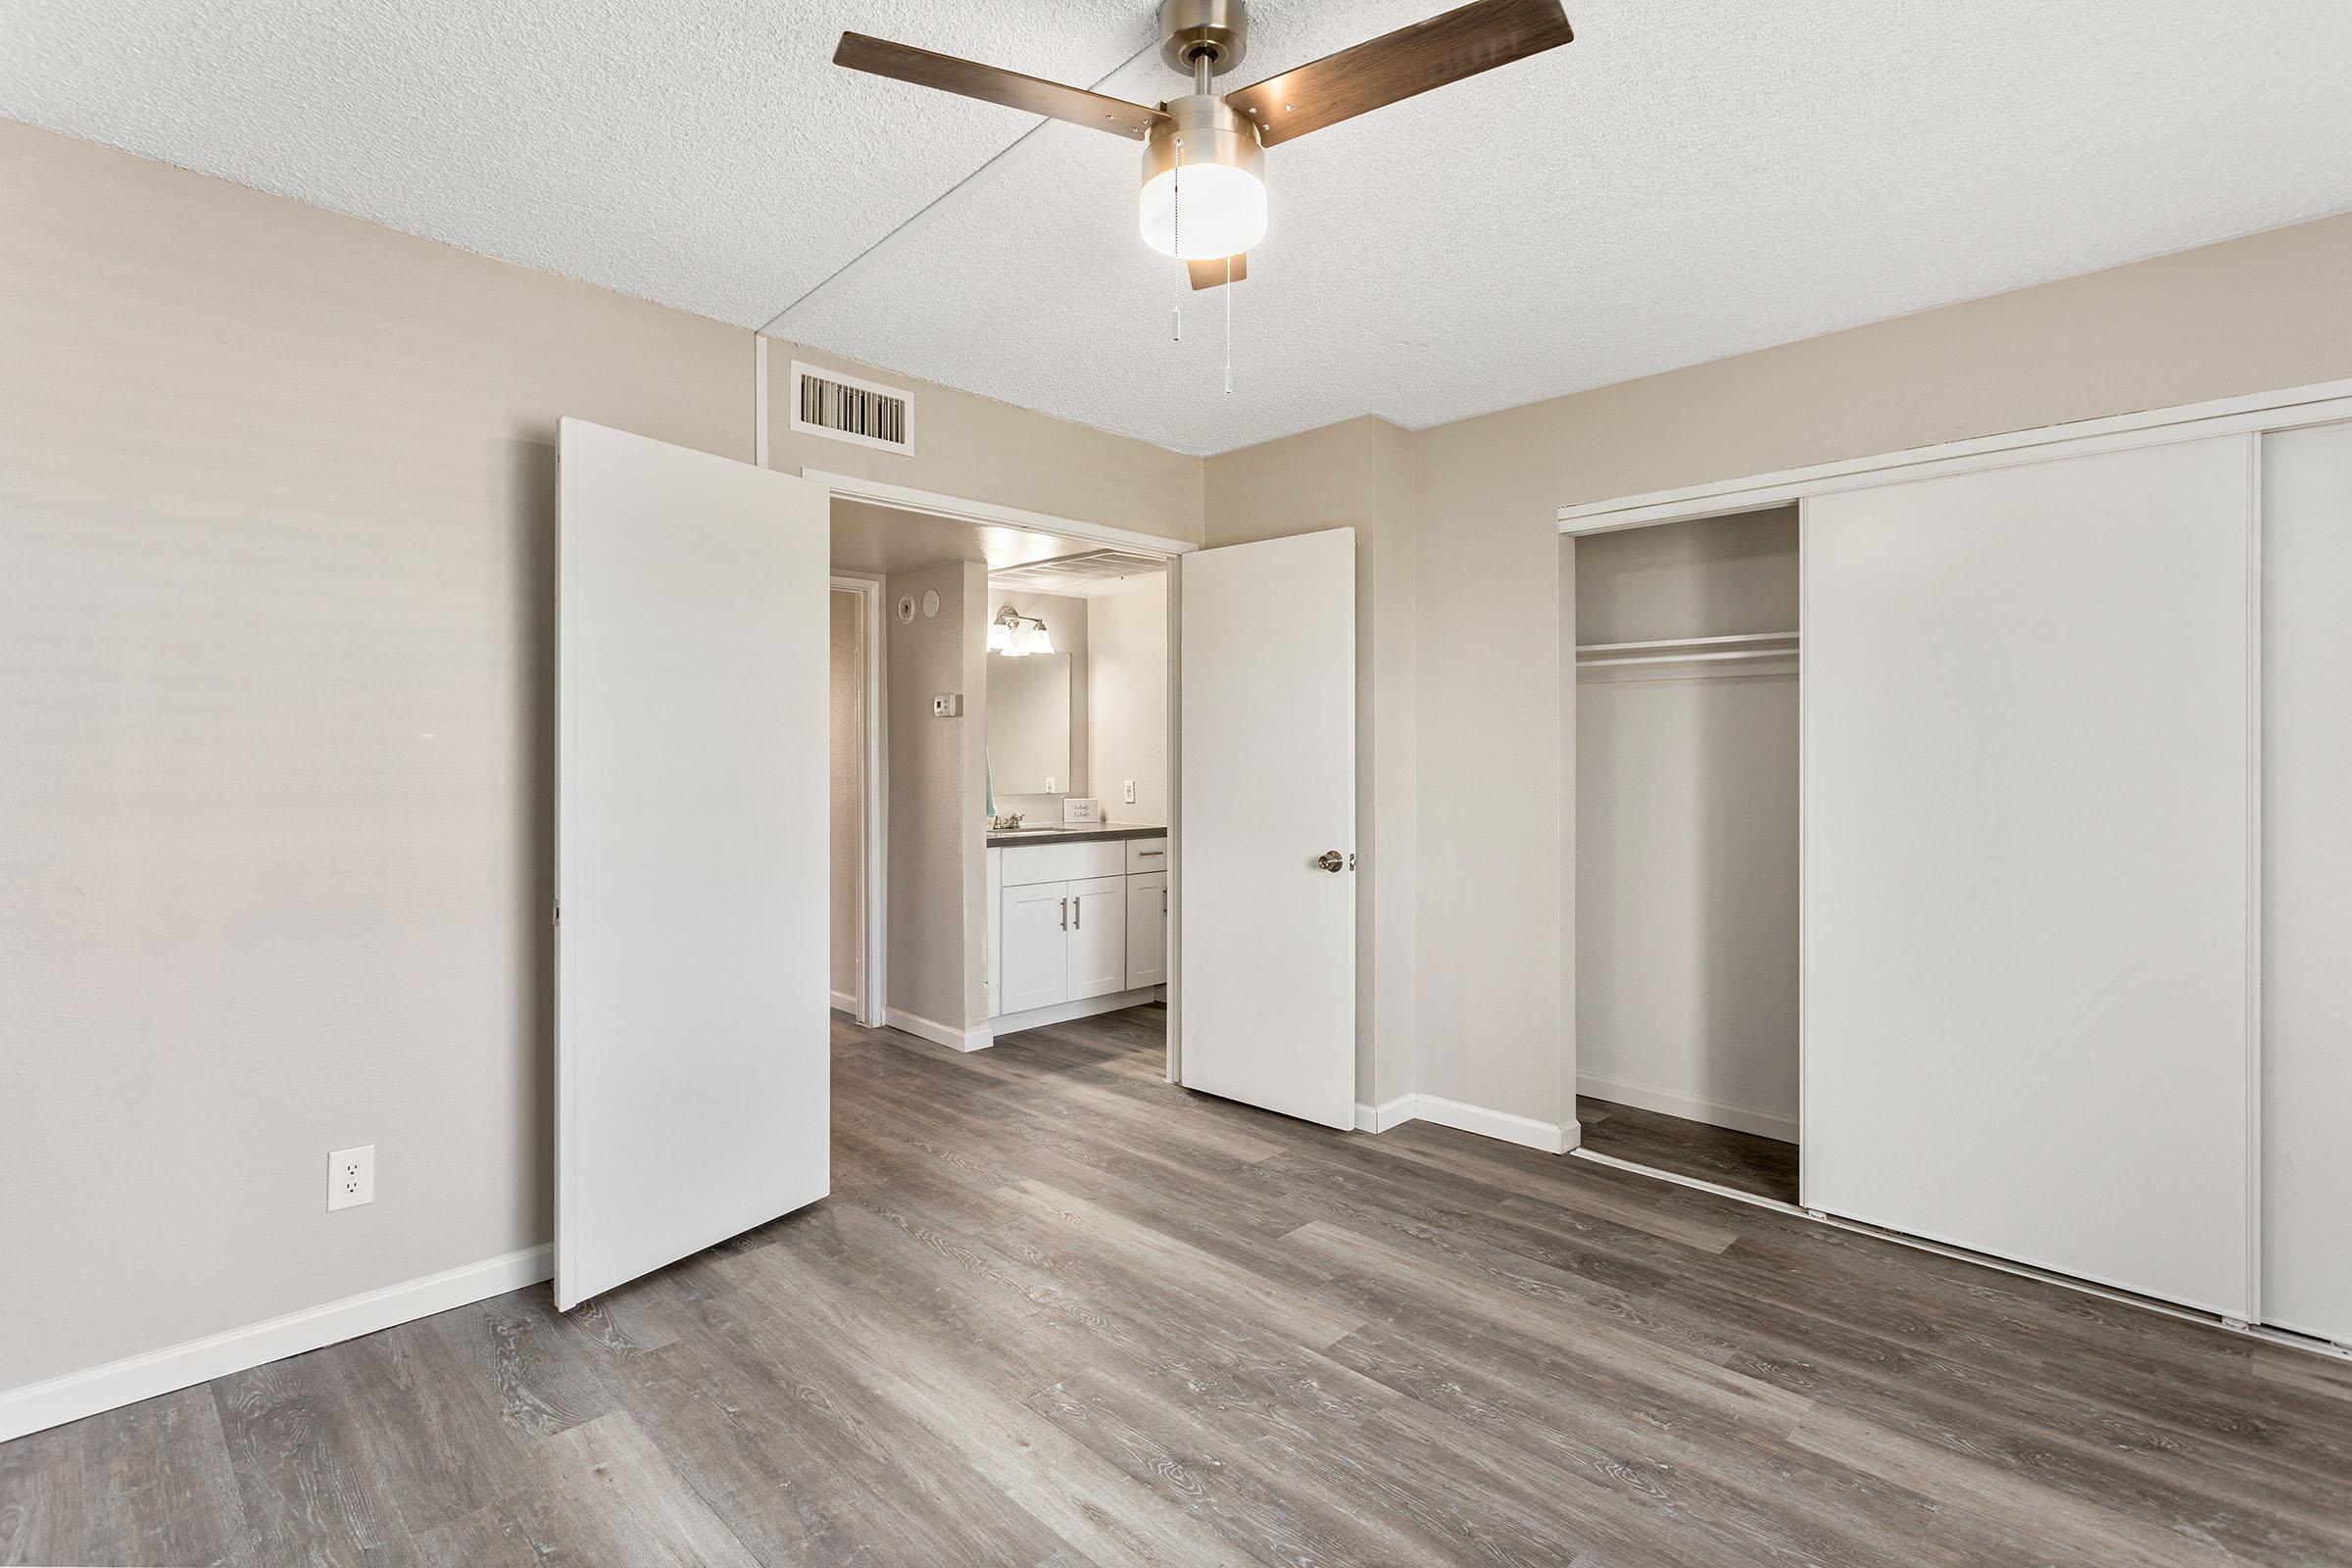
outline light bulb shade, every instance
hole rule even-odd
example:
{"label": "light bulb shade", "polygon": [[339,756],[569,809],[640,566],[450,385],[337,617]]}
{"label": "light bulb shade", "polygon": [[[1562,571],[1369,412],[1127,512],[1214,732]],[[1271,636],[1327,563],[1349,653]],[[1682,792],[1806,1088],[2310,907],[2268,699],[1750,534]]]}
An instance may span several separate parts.
{"label": "light bulb shade", "polygon": [[1139,226],[1145,242],[1164,255],[1189,260],[1216,259],[1246,252],[1261,241],[1268,227],[1267,194],[1263,182],[1250,171],[1222,165],[1205,164],[1168,169],[1151,177],[1141,189],[1138,206]]}
{"label": "light bulb shade", "polygon": [[1039,655],[1049,655],[1055,652],[1048,628],[1041,619],[1031,623],[1033,628],[1029,634],[1027,653]]}
{"label": "light bulb shade", "polygon": [[1205,260],[1240,254],[1258,244],[1268,229],[1268,208],[1263,152],[1253,123],[1213,94],[1171,99],[1164,107],[1164,117],[1146,144],[1138,208],[1139,229],[1146,243],[1162,254],[1187,260]]}
{"label": "light bulb shade", "polygon": [[987,648],[990,653],[1001,654],[1009,654],[1011,650],[1011,627],[1000,620],[991,623],[988,632]]}

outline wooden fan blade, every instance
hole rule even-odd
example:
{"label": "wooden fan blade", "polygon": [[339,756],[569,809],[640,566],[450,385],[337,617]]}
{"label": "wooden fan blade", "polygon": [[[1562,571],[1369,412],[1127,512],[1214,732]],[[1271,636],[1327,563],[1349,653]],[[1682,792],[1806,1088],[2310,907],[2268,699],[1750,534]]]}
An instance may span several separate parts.
{"label": "wooden fan blade", "polygon": [[836,65],[998,104],[1140,140],[1148,138],[1155,124],[1167,118],[1156,109],[1041,78],[855,32],[844,32],[833,60]]}
{"label": "wooden fan blade", "polygon": [[1574,36],[1560,0],[1480,0],[1227,94],[1224,100],[1259,127],[1261,143],[1269,146],[1571,41]]}
{"label": "wooden fan blade", "polygon": [[1248,276],[1246,252],[1227,258],[1186,261],[1186,265],[1192,289],[1199,291],[1240,281]]}

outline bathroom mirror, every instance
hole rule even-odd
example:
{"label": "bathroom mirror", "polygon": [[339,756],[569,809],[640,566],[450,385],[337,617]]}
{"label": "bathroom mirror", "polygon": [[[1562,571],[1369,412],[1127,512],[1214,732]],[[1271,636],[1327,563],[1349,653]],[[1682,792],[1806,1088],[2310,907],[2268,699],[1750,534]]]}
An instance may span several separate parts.
{"label": "bathroom mirror", "polygon": [[997,796],[1075,793],[1071,776],[1072,662],[1069,654],[1011,656],[992,652],[987,659],[987,740],[992,785]]}

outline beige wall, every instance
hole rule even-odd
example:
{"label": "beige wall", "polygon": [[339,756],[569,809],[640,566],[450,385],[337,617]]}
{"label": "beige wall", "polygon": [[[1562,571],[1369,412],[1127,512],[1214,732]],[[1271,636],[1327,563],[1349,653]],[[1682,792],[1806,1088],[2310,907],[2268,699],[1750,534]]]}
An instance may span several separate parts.
{"label": "beige wall", "polygon": [[[13,1109],[0,1156],[0,1388],[69,1372],[546,1242],[550,1234],[555,438],[567,414],[740,459],[751,456],[750,338],[740,331],[12,123],[0,128],[0,1096]],[[371,1142],[378,1150],[374,1204],[324,1211],[326,1152]]]}
{"label": "beige wall", "polygon": [[[885,624],[886,742],[889,748],[887,1004],[958,1031],[985,1022],[986,876],[984,832],[986,694],[984,681],[985,567],[977,563],[949,563],[889,576],[883,590],[886,612],[906,594],[920,602],[928,591],[939,595],[939,612],[904,623],[891,612]],[[933,698],[942,693],[963,694],[964,715],[945,718],[933,714]]]}
{"label": "beige wall", "polygon": [[1381,419],[1360,418],[1208,460],[1204,542],[1211,548],[1347,525],[1356,529],[1358,953],[1357,956],[1358,1100],[1373,1105],[1412,1090],[1416,981],[1412,936],[1415,926],[1415,767],[1417,609],[1411,434]]}
{"label": "beige wall", "polygon": [[1564,753],[1559,723],[1563,620],[1554,514],[1559,506],[2138,410],[2352,377],[2352,217],[2340,217],[1418,432],[1413,443],[1418,495],[1420,879],[1418,1090],[1548,1121],[1569,1114],[1561,1023],[1572,992],[1562,950],[1572,939],[1560,872]]}
{"label": "beige wall", "polygon": [[[919,381],[778,340],[770,343],[770,466],[796,472],[806,469],[848,475],[1191,542],[1200,541],[1202,514],[1201,460],[933,383]],[[796,360],[906,390],[915,398],[914,453],[908,456],[792,430],[791,363]]]}
{"label": "beige wall", "polygon": [[[1167,574],[1152,572],[1134,576],[1089,599],[1089,722],[1092,788],[1102,802],[1107,820],[1140,825],[1164,825],[1168,822]],[[1135,781],[1137,801],[1125,803],[1123,785]]]}

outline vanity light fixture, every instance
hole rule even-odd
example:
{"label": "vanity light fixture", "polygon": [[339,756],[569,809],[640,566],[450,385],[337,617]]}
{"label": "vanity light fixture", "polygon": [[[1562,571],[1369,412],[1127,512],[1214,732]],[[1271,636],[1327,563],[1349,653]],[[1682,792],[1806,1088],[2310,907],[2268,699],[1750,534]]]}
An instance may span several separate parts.
{"label": "vanity light fixture", "polygon": [[987,646],[989,652],[1010,657],[1025,657],[1032,654],[1047,655],[1055,653],[1049,630],[1042,618],[1020,616],[1010,606],[1004,608],[990,625]]}

